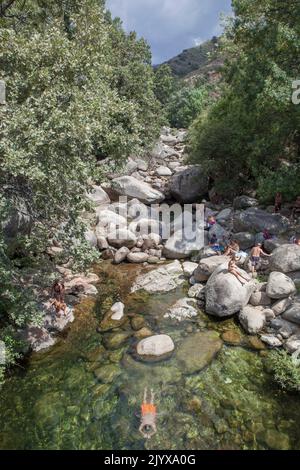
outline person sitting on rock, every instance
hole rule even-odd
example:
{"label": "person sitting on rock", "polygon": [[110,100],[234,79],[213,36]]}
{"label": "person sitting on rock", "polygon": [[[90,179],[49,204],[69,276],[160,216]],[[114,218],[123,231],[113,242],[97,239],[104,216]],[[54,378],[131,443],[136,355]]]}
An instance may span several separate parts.
{"label": "person sitting on rock", "polygon": [[209,229],[213,227],[216,224],[216,220],[214,216],[209,216],[207,219],[207,228]]}
{"label": "person sitting on rock", "polygon": [[62,303],[64,303],[65,288],[64,283],[59,280],[55,280],[55,282],[54,282],[51,290],[51,294],[54,298],[56,300]]}
{"label": "person sitting on rock", "polygon": [[157,431],[156,423],[157,413],[157,408],[154,404],[154,397],[155,399],[154,393],[152,388],[151,391],[151,395],[149,404],[147,401],[147,388],[145,388],[144,393],[143,402],[141,406],[141,423],[139,429],[140,433],[142,434],[145,439],[150,439]]}
{"label": "person sitting on rock", "polygon": [[266,253],[262,248],[262,244],[260,243],[258,243],[252,248],[251,253],[251,271],[253,275],[256,272],[260,265],[261,260],[261,256],[265,256],[270,257],[271,255]]}
{"label": "person sitting on rock", "polygon": [[67,307],[67,305],[63,302],[61,302],[56,299],[50,304],[53,306],[54,306],[57,316],[61,316],[62,314],[66,315]]}
{"label": "person sitting on rock", "polygon": [[235,259],[235,255],[233,255],[230,260],[228,266],[228,272],[235,276],[239,281],[242,285],[243,285],[249,282],[251,278],[247,277],[247,278],[242,275],[239,271],[238,267],[237,267]]}
{"label": "person sitting on rock", "polygon": [[222,249],[222,248],[219,242],[218,241],[216,234],[213,234],[210,241],[210,246],[213,250],[214,251],[219,255],[221,255]]}

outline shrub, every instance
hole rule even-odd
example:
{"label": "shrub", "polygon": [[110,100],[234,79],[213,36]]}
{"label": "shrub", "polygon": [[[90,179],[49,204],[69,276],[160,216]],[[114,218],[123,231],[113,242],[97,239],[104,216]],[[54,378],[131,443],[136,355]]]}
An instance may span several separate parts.
{"label": "shrub", "polygon": [[280,386],[284,390],[292,392],[300,392],[300,367],[297,363],[292,356],[289,355],[286,351],[282,350],[278,350],[270,353],[268,360],[268,366],[273,374],[275,380]]}

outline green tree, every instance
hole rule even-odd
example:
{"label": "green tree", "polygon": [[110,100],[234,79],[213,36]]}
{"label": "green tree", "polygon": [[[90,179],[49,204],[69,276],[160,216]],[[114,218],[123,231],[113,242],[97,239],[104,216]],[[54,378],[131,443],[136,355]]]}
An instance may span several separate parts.
{"label": "green tree", "polygon": [[[73,255],[74,261],[91,261],[93,254],[84,240],[84,226],[81,219],[82,212],[89,207],[86,195],[89,180],[101,182],[102,175],[97,161],[105,157],[120,163],[132,153],[140,154],[152,145],[160,129],[161,106],[154,93],[154,73],[152,69],[150,49],[144,40],[137,40],[135,33],[125,34],[120,21],[112,19],[102,0],[50,1],[40,0],[28,2],[14,1],[4,10],[4,3],[0,2],[0,79],[6,80],[7,106],[0,106],[0,201],[4,209],[0,214],[2,231],[6,226],[7,218],[21,205],[32,222],[29,232],[22,237],[22,254],[37,258],[44,253],[50,237],[60,241],[69,256]],[[1,326],[28,324],[29,317],[26,312],[33,312],[32,304],[28,300],[26,308],[20,306],[20,298],[13,293],[14,288],[22,289],[22,281],[16,270],[15,259],[9,259],[8,238],[5,230],[0,236],[1,255],[0,260],[0,270],[6,280],[0,294]],[[10,283],[12,276],[16,281]]]}
{"label": "green tree", "polygon": [[209,100],[209,95],[207,90],[205,86],[199,88],[195,88],[187,86],[181,89],[172,95],[169,103],[167,109],[169,119],[171,126],[179,128],[187,128],[201,111],[203,111],[208,104]]}
{"label": "green tree", "polygon": [[161,103],[163,105],[167,105],[170,100],[171,96],[175,90],[176,84],[175,78],[173,77],[171,68],[168,64],[164,64],[156,68],[155,73],[155,94],[157,98]]}
{"label": "green tree", "polygon": [[[235,16],[228,23],[224,46],[224,55],[228,58],[223,73],[226,84],[221,100],[215,104],[207,116],[198,118],[193,127],[191,134],[191,149],[192,161],[202,162],[212,173],[220,190],[240,193],[248,186],[259,188],[260,194],[264,193],[264,183],[261,176],[267,174],[269,179],[273,173],[274,190],[276,193],[276,179],[286,162],[296,168],[300,160],[299,143],[300,106],[295,106],[292,102],[292,82],[300,76],[299,52],[300,54],[299,23],[300,5],[298,1],[258,0],[233,0]],[[281,187],[286,198],[293,198],[297,193],[292,193],[287,179],[286,186]]]}

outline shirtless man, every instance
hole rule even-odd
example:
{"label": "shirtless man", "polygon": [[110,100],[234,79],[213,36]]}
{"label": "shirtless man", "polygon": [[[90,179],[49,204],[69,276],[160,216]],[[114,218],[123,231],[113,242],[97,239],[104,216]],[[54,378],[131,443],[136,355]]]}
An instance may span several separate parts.
{"label": "shirtless man", "polygon": [[252,248],[251,253],[251,270],[252,274],[254,274],[260,264],[261,258],[261,256],[265,256],[270,257],[271,255],[266,253],[262,248],[262,244],[260,243],[258,243]]}
{"label": "shirtless man", "polygon": [[229,262],[228,267],[229,274],[230,273],[236,277],[242,285],[243,285],[250,281],[250,279],[248,276],[247,278],[245,277],[240,273],[235,261],[235,257],[234,254]]}
{"label": "shirtless man", "polygon": [[157,414],[157,408],[154,404],[154,393],[152,388],[151,393],[150,403],[147,403],[147,388],[145,388],[144,391],[143,403],[141,406],[141,423],[139,429],[140,433],[142,434],[144,438],[149,439],[157,432],[156,422]]}

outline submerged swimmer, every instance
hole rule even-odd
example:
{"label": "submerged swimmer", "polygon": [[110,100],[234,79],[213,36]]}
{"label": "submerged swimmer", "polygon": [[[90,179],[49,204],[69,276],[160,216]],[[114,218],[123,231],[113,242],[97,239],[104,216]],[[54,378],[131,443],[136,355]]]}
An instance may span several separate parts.
{"label": "submerged swimmer", "polygon": [[147,388],[145,388],[144,393],[143,402],[141,406],[141,423],[139,429],[140,433],[142,434],[144,438],[149,439],[157,432],[156,422],[157,414],[157,408],[154,404],[154,393],[152,388],[151,390],[150,403],[147,403]]}

